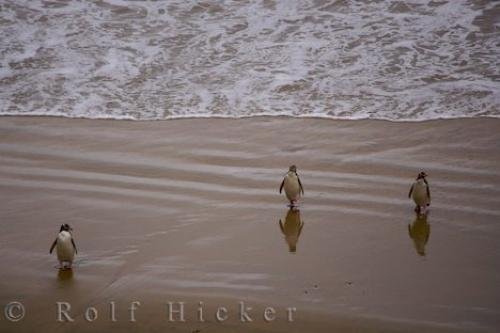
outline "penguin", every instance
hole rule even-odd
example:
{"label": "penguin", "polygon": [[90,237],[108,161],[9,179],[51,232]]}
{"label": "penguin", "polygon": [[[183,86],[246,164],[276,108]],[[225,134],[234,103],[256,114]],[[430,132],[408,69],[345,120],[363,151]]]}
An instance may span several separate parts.
{"label": "penguin", "polygon": [[[57,256],[60,264],[60,268],[63,269],[67,268],[71,270],[74,256],[77,252],[76,245],[71,233],[73,229],[67,224],[62,224],[59,233],[57,237],[54,241],[50,249],[49,253],[51,254],[54,248],[56,247]],[[65,263],[69,264],[66,267]]]}
{"label": "penguin", "polygon": [[290,202],[290,207],[294,207],[299,198],[301,193],[304,195],[304,190],[299,177],[297,173],[297,169],[295,165],[289,166],[289,170],[285,176],[280,186],[279,193],[281,194],[284,187],[286,196]]}
{"label": "penguin", "polygon": [[430,205],[431,200],[430,189],[429,185],[426,179],[427,175],[425,172],[420,172],[417,177],[415,182],[412,185],[409,192],[408,197],[413,199],[416,205],[415,210],[418,213],[420,213],[422,208],[426,209],[426,207]]}
{"label": "penguin", "polygon": [[304,224],[300,216],[300,210],[291,207],[288,211],[285,218],[285,222],[283,224],[281,218],[279,221],[279,225],[282,232],[284,236],[289,248],[289,252],[294,253],[296,252],[296,246]]}
{"label": "penguin", "polygon": [[416,214],[415,221],[410,225],[408,225],[408,230],[410,238],[413,240],[415,248],[417,252],[420,256],[425,256],[425,247],[429,239],[430,233],[430,225],[427,221],[427,214]]}

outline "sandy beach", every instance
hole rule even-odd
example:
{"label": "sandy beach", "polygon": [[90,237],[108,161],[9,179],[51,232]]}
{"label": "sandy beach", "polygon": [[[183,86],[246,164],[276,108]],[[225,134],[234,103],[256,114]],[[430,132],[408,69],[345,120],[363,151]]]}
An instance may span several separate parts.
{"label": "sandy beach", "polygon": [[[103,330],[138,332],[417,332],[494,332],[500,330],[500,171],[500,120],[483,118],[417,122],[351,121],[265,117],[242,119],[193,119],[147,122],[29,117],[0,117],[0,306],[16,301],[22,303],[27,313],[18,323],[0,316],[0,332],[81,332]],[[57,271],[57,258],[47,252],[62,223],[71,224],[79,251],[72,273]],[[407,196],[410,185],[420,170],[426,170],[432,193],[432,204],[427,217],[418,219]],[[286,199],[277,191],[289,164],[296,164],[306,192],[298,211],[288,212]],[[185,302],[186,322],[168,322],[167,302]],[[57,322],[56,302],[69,302],[73,322]],[[251,323],[240,322],[239,301],[250,307]],[[214,314],[220,306],[228,309],[228,321],[217,322]],[[98,311],[98,318],[91,323],[83,317],[89,306]],[[271,306],[276,312],[274,321],[265,322],[262,311]],[[130,322],[130,303],[139,300],[135,322]],[[110,319],[110,301],[116,305],[116,323]],[[196,320],[201,300],[206,322]],[[287,311],[293,307],[293,321],[288,320]]]}

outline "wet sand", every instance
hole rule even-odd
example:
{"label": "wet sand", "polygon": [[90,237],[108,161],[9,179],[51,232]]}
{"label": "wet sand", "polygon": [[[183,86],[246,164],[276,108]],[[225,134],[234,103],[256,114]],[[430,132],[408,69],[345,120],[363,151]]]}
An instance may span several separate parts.
{"label": "wet sand", "polygon": [[[1,117],[0,122],[0,264],[0,306],[19,300],[27,311],[19,323],[0,318],[1,332],[114,330],[186,332],[313,332],[449,332],[494,332],[500,328],[500,224],[500,119],[467,119],[404,123],[279,118],[225,119],[193,119],[151,122]],[[79,251],[73,272],[58,272],[56,257],[47,253],[61,223],[72,224]],[[422,168],[429,174],[433,201],[427,218],[417,219],[407,195],[412,180]],[[296,164],[306,192],[298,212],[288,212],[285,199],[277,193],[283,175],[291,163]],[[169,322],[165,303],[185,301],[186,322]],[[70,302],[74,322],[57,323],[56,301]],[[240,300],[252,308],[252,323],[240,323],[238,308]],[[267,324],[262,318],[265,306],[276,309],[276,320]],[[222,306],[228,309],[229,321],[216,323],[215,311]],[[98,309],[98,318],[90,324],[83,316],[88,306]],[[136,300],[142,303],[135,312],[136,322],[130,322],[129,304]],[[206,322],[197,322],[198,301],[202,301]],[[115,302],[117,322],[110,321],[109,302]],[[287,320],[287,307],[296,307],[292,323]]]}

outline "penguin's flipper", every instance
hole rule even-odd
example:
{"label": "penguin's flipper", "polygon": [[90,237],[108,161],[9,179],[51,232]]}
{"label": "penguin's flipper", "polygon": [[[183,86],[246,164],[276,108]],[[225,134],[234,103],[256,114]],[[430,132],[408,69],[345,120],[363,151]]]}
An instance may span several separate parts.
{"label": "penguin's flipper", "polygon": [[52,244],[49,251],[49,254],[51,254],[57,243],[57,237]]}
{"label": "penguin's flipper", "polygon": [[283,178],[283,180],[280,186],[279,191],[280,195],[282,192],[282,190],[284,186],[285,178]]}
{"label": "penguin's flipper", "polygon": [[77,248],[73,238],[71,238],[71,242],[75,251],[76,255],[77,253]]}
{"label": "penguin's flipper", "polygon": [[411,198],[412,193],[414,188],[414,184],[413,183],[409,191],[408,198]]}
{"label": "penguin's flipper", "polygon": [[282,224],[282,220],[280,218],[279,223],[279,225],[282,232],[283,233],[285,233],[284,228]]}
{"label": "penguin's flipper", "polygon": [[300,190],[302,193],[303,196],[304,194],[304,190],[299,177],[298,176],[297,174],[297,179],[299,184]]}
{"label": "penguin's flipper", "polygon": [[430,187],[427,181],[425,180],[424,180],[426,185],[427,197],[430,203],[431,198],[430,191]]}
{"label": "penguin's flipper", "polygon": [[300,237],[300,235],[304,225],[304,223],[305,222],[301,221],[302,222],[299,228],[299,231],[297,237]]}

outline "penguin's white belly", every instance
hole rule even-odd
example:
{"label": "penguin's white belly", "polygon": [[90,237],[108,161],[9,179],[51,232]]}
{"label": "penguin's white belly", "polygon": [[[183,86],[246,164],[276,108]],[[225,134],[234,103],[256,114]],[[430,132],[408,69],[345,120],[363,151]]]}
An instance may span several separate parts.
{"label": "penguin's white belly", "polygon": [[63,261],[72,262],[74,258],[75,251],[71,241],[71,236],[69,233],[65,232],[61,232],[58,236],[56,248],[58,260]]}
{"label": "penguin's white belly", "polygon": [[427,192],[427,186],[424,184],[416,183],[414,186],[413,190],[412,197],[415,203],[419,206],[425,206],[430,203],[428,197]]}
{"label": "penguin's white belly", "polygon": [[300,187],[297,176],[293,176],[287,175],[285,178],[284,186],[286,197],[291,201],[299,200],[298,199],[300,195]]}

